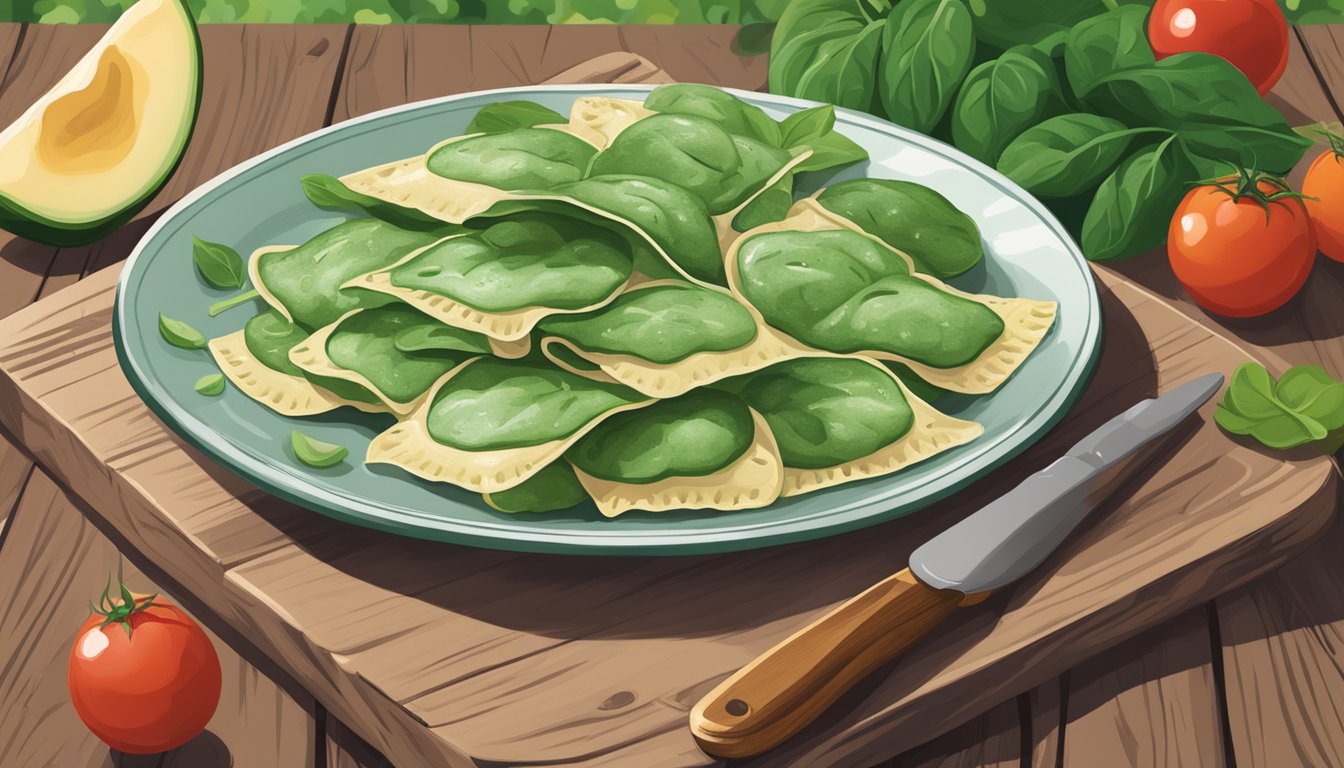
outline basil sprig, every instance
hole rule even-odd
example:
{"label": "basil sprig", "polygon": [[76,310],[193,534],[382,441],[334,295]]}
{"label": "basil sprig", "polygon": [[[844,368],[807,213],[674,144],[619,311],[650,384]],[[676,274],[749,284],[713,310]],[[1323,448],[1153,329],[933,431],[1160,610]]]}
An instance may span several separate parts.
{"label": "basil sprig", "polygon": [[1234,374],[1221,402],[1215,408],[1215,421],[1228,432],[1250,436],[1270,448],[1287,449],[1311,443],[1317,444],[1324,453],[1335,453],[1344,443],[1344,383],[1333,378],[1321,366],[1305,365],[1291,368],[1276,382],[1264,367],[1255,363],[1244,363]]}

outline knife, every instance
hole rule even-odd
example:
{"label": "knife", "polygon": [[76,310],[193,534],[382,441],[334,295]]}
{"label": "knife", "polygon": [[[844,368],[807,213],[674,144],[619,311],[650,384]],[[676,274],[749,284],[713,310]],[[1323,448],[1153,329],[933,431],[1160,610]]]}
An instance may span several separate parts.
{"label": "knife", "polygon": [[755,659],[700,700],[690,714],[691,731],[705,753],[724,758],[751,757],[773,748],[809,724],[853,685],[918,642],[959,606],[973,605],[1036,568],[1121,481],[1137,462],[1142,449],[1177,426],[1217,392],[1225,380],[1219,373],[1193,380],[1160,397],[1146,399],[1102,425],[1048,467],[1028,477],[1014,489],[917,548],[910,556],[909,567],[866,590]]}

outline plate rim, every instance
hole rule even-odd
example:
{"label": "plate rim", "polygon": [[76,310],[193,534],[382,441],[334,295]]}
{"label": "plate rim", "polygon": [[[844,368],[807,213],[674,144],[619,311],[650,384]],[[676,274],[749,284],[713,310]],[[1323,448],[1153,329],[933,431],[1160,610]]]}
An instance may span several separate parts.
{"label": "plate rim", "polygon": [[[494,101],[541,91],[582,95],[596,90],[648,93],[658,84],[607,84],[592,83],[519,86],[466,92],[392,106],[304,134],[235,165],[193,189],[162,213],[136,244],[118,275],[112,326],[114,347],[121,369],[138,397],[176,436],[224,468],[271,494],[327,517],[404,536],[497,550],[579,555],[682,556],[750,550],[830,536],[882,523],[921,510],[962,490],[1029,448],[1062,420],[1084,391],[1100,356],[1103,320],[1095,277],[1076,242],[1043,204],[1002,174],[948,144],[870,115],[836,106],[836,118],[883,133],[937,155],[973,173],[1037,215],[1062,244],[1083,275],[1088,304],[1082,347],[1051,397],[1000,442],[946,470],[953,478],[914,501],[882,509],[880,501],[862,502],[843,513],[829,512],[793,520],[777,520],[729,528],[695,531],[638,529],[565,531],[521,527],[515,523],[485,524],[435,516],[433,527],[371,498],[357,498],[310,481],[291,486],[292,476],[275,471],[272,461],[260,461],[237,451],[226,441],[213,442],[206,437],[222,433],[184,408],[158,386],[122,336],[132,310],[126,302],[136,264],[159,233],[170,226],[178,216],[222,186],[253,169],[316,140],[400,114],[466,100]],[[820,106],[819,102],[733,88],[721,88],[748,101],[794,110]]]}

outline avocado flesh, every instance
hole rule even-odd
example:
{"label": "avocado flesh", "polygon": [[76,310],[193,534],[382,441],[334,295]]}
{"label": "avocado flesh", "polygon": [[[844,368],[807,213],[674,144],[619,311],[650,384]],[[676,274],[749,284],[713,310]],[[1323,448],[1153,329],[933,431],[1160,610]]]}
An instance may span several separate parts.
{"label": "avocado flesh", "polygon": [[0,135],[0,228],[39,242],[60,247],[96,241],[134,217],[170,178],[188,143],[199,107],[201,84],[201,51],[195,25],[182,0],[140,0],[118,19],[99,42],[67,74]]}

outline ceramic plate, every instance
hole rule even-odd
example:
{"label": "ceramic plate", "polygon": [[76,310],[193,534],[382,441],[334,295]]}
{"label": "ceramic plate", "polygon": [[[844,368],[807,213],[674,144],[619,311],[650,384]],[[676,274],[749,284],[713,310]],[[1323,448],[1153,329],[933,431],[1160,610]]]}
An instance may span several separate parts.
{"label": "ceramic plate", "polygon": [[[365,466],[360,460],[371,437],[391,423],[388,418],[341,411],[316,418],[282,418],[229,386],[221,397],[205,397],[192,390],[196,379],[216,370],[208,353],[169,347],[157,333],[159,312],[191,323],[209,338],[239,329],[252,312],[241,307],[209,319],[205,307],[228,294],[209,287],[194,273],[191,237],[232,244],[241,254],[271,243],[300,243],[343,218],[310,205],[300,190],[299,177],[311,173],[343,174],[418,152],[445,138],[462,133],[477,109],[496,101],[528,98],[566,114],[575,98],[592,94],[641,99],[649,86],[586,86],[514,88],[460,95],[392,108],[310,134],[248,161],[195,190],[162,216],[135,249],[120,278],[114,328],[117,351],[125,374],[149,407],[184,439],[226,467],[269,491],[332,518],[406,535],[499,549],[584,554],[688,554],[746,549],[825,536],[909,514],[968,485],[1029,446],[1059,420],[1080,393],[1098,355],[1101,317],[1096,289],[1081,252],[1049,211],[997,172],[935,140],[866,115],[837,109],[837,128],[867,149],[872,160],[835,178],[865,176],[911,180],[938,190],[979,224],[987,254],[982,266],[950,282],[963,290],[1058,301],[1058,321],[1042,345],[1005,385],[988,397],[946,396],[936,402],[940,410],[984,424],[982,438],[895,474],[783,500],[763,509],[728,513],[698,512],[628,513],[613,521],[602,518],[590,504],[560,513],[510,515],[492,510],[474,492],[420,481],[390,466]],[[298,428],[316,438],[348,446],[351,459],[329,470],[312,470],[297,463],[288,446],[291,430]],[[814,104],[791,98],[737,92],[777,119]]]}

